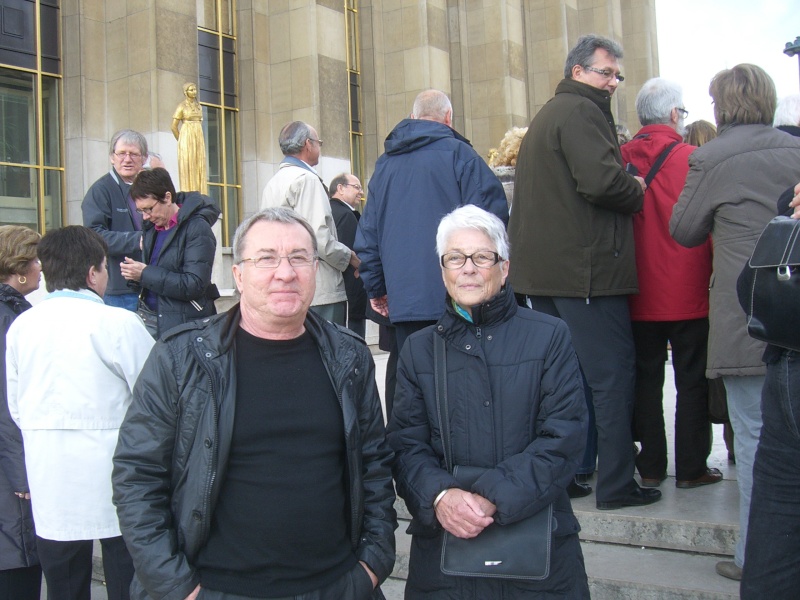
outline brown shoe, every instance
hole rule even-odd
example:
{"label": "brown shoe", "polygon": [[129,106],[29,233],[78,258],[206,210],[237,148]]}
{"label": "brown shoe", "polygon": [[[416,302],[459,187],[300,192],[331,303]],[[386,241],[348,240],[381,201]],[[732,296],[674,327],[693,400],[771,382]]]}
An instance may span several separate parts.
{"label": "brown shoe", "polygon": [[661,482],[667,478],[666,473],[662,477],[658,478],[651,478],[641,477],[641,486],[648,488],[656,488],[660,487]]}
{"label": "brown shoe", "polygon": [[736,581],[740,581],[742,577],[742,568],[738,567],[733,561],[721,561],[716,563],[716,573],[722,576]]}
{"label": "brown shoe", "polygon": [[694,488],[706,485],[717,483],[723,479],[723,476],[720,470],[715,468],[707,468],[705,473],[699,477],[692,480],[676,480],[676,488],[687,489]]}

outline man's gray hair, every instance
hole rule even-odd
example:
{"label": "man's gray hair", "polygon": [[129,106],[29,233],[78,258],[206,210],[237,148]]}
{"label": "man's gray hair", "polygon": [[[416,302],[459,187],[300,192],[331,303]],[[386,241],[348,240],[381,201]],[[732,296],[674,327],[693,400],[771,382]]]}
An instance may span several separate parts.
{"label": "man's gray hair", "polygon": [[506,260],[510,259],[510,250],[507,232],[504,224],[498,217],[474,205],[466,205],[456,209],[443,217],[437,229],[436,242],[436,248],[438,256],[442,256],[446,252],[449,239],[455,231],[463,229],[472,229],[482,232],[491,240],[501,258]]}
{"label": "man's gray hair", "polygon": [[422,91],[415,99],[412,110],[413,118],[418,119],[424,118],[439,122],[443,122],[448,112],[452,112],[452,105],[450,100],[444,92],[433,89]]}
{"label": "man's gray hair", "polygon": [[618,60],[624,57],[621,45],[614,40],[593,34],[589,34],[579,38],[576,44],[570,51],[567,57],[564,70],[564,78],[572,79],[572,69],[575,65],[579,65],[583,67],[592,66],[591,61],[596,50],[602,49]]}
{"label": "man's gray hair", "polygon": [[773,127],[786,126],[800,126],[800,94],[794,94],[782,98],[778,101],[773,122]]}
{"label": "man's gray hair", "polygon": [[635,103],[638,118],[642,125],[667,124],[671,123],[671,113],[674,108],[683,108],[682,88],[676,83],[662,78],[652,78],[645,83],[637,95]]}
{"label": "man's gray hair", "polygon": [[279,143],[282,153],[286,156],[294,156],[300,153],[308,139],[311,139],[311,129],[309,125],[301,121],[294,121],[284,126],[279,135]]}
{"label": "man's gray hair", "polygon": [[301,225],[308,233],[311,239],[313,249],[315,256],[317,253],[317,241],[313,230],[306,220],[293,210],[285,207],[275,207],[265,209],[253,215],[241,223],[237,228],[234,236],[233,245],[233,264],[240,264],[244,258],[252,258],[250,257],[243,257],[242,254],[246,241],[246,236],[250,229],[256,224],[260,222],[281,223],[290,225],[295,224]]}
{"label": "man's gray hair", "polygon": [[124,129],[116,132],[111,139],[110,144],[109,155],[114,154],[118,142],[125,144],[137,146],[143,158],[146,159],[148,155],[148,146],[146,138],[140,133],[136,131],[128,129]]}

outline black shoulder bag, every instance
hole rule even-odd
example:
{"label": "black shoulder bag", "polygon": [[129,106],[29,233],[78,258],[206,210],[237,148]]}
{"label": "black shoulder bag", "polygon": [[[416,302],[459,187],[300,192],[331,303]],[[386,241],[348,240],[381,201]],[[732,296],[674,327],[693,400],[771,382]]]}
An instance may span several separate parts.
{"label": "black shoulder bag", "polygon": [[[543,580],[549,576],[553,516],[553,503],[532,516],[508,525],[491,524],[476,537],[469,539],[459,538],[445,531],[443,537],[440,568],[444,574],[458,576],[511,579],[516,580]],[[434,370],[438,417],[445,458],[445,465],[465,490],[470,490],[473,484],[487,469],[469,466],[453,466],[447,394],[445,340],[434,331]]]}
{"label": "black shoulder bag", "polygon": [[783,215],[772,219],[765,228],[757,241],[751,257],[744,267],[737,281],[737,293],[739,301],[747,316],[748,333],[754,338],[785,348],[800,351],[800,248],[800,221]]}

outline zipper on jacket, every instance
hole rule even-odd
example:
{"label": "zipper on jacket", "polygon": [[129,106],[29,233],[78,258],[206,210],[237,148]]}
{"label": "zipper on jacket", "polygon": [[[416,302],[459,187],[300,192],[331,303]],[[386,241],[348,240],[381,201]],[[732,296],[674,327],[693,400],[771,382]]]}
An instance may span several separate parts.
{"label": "zipper on jacket", "polygon": [[211,476],[208,481],[203,499],[202,516],[203,514],[203,524],[202,539],[207,542],[211,521],[209,513],[210,498],[217,472],[218,448],[218,418],[218,409],[211,375],[204,365],[202,370],[206,371],[212,403],[213,410],[214,430],[214,439],[213,439]]}
{"label": "zipper on jacket", "polygon": [[[350,499],[351,509],[351,543],[354,549],[358,548],[360,537],[360,529],[358,526],[358,508],[353,501],[353,466],[350,459],[351,458],[352,448],[348,442],[347,430],[344,431],[345,437],[346,455],[349,486],[348,495]],[[334,389],[342,412],[343,422],[345,417],[343,402],[343,396],[341,390],[337,385],[328,362],[325,358],[322,348],[318,345],[326,371]],[[356,414],[356,422],[358,420]]]}

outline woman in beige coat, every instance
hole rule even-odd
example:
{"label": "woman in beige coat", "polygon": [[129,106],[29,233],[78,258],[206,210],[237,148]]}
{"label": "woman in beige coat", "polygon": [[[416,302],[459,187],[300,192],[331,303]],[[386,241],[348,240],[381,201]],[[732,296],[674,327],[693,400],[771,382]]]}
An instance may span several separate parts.
{"label": "woman in beige coat", "polygon": [[737,580],[741,578],[748,521],[753,463],[761,426],[760,403],[765,371],[762,355],[765,345],[748,336],[744,314],[737,300],[736,281],[763,228],[776,214],[776,198],[800,178],[800,139],[771,127],[777,100],[774,84],[767,73],[756,65],[742,64],[716,74],[709,88],[713,101],[719,136],[696,150],[689,158],[690,168],[684,189],[674,209],[670,224],[671,234],[678,243],[688,247],[701,245],[711,233],[714,248],[713,273],[710,284],[710,325],[707,376],[712,379],[722,377],[727,394],[730,418],[734,431],[737,474],[740,496],[740,533],[735,552],[735,562],[723,561],[717,564],[718,574]]}

